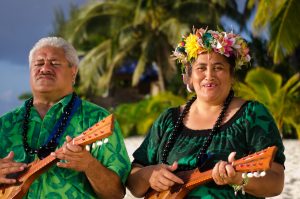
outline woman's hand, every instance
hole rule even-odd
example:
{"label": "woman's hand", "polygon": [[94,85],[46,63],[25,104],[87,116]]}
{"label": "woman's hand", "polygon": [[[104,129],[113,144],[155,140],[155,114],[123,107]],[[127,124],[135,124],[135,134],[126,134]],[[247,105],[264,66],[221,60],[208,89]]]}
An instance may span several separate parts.
{"label": "woman's hand", "polygon": [[172,165],[160,164],[155,165],[145,166],[135,163],[133,163],[131,172],[129,176],[128,177],[126,185],[127,187],[135,197],[144,197],[147,192],[148,192],[150,188],[158,192],[164,191],[169,189],[174,185],[178,183],[178,184],[182,184],[184,183],[182,179],[181,179],[173,173],[178,167],[177,161],[176,163],[175,161]]}
{"label": "woman's hand", "polygon": [[16,183],[16,179],[8,178],[7,175],[14,174],[18,172],[23,171],[27,166],[27,164],[15,162],[14,159],[14,153],[11,151],[5,158],[1,159],[0,160],[0,184],[12,184]]}
{"label": "woman's hand", "polygon": [[149,179],[149,183],[151,188],[159,192],[167,190],[177,183],[179,184],[183,184],[184,183],[183,180],[176,176],[176,175],[172,172],[176,170],[178,166],[177,162],[175,162],[171,165],[168,165],[162,164],[151,166],[153,167],[151,175]]}
{"label": "woman's hand", "polygon": [[233,152],[228,156],[228,162],[224,161],[219,161],[214,167],[212,172],[212,176],[216,184],[220,185],[231,184],[242,184],[242,178],[240,173],[236,172],[232,165],[232,162],[236,159],[234,158],[236,154],[237,153]]}
{"label": "woman's hand", "polygon": [[56,152],[51,153],[51,155],[63,161],[58,162],[57,165],[58,167],[72,169],[80,172],[84,172],[87,170],[90,163],[93,162],[94,158],[89,152],[85,150],[85,148],[78,145],[74,145],[72,142],[72,138],[70,136],[66,136],[66,143],[62,146],[62,150],[60,150]]}

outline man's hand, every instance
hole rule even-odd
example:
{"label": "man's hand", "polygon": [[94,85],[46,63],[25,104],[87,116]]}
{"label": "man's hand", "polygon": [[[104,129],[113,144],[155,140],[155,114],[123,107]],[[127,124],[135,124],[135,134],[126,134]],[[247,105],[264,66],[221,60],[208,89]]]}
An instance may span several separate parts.
{"label": "man's hand", "polygon": [[81,172],[85,172],[87,169],[89,165],[94,159],[94,158],[89,152],[85,150],[85,148],[78,145],[74,145],[70,136],[66,136],[66,141],[62,148],[59,152],[55,152],[51,153],[51,155],[63,161],[58,162],[57,165],[58,167],[72,169]]}
{"label": "man's hand", "polygon": [[23,171],[27,166],[27,164],[15,162],[14,159],[14,153],[11,151],[5,158],[1,159],[0,160],[0,184],[12,184],[16,183],[16,179],[7,178],[7,175],[14,174],[18,172]]}

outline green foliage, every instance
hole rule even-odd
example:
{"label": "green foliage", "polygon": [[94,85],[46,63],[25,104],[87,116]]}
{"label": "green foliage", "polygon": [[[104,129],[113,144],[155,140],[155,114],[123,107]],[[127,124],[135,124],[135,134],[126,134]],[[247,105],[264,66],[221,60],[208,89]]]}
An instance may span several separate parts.
{"label": "green foliage", "polygon": [[253,99],[259,101],[265,105],[270,111],[274,118],[276,122],[278,127],[283,135],[284,138],[289,132],[284,131],[284,129],[288,129],[295,128],[298,134],[298,138],[300,139],[300,83],[300,73],[296,74],[289,79],[283,86],[282,83],[282,77],[278,74],[263,68],[258,67],[248,72],[245,79],[245,83],[239,83],[235,88],[238,92],[237,94],[245,99]]}
{"label": "green foliage", "polygon": [[18,97],[19,100],[25,100],[32,97],[32,93],[30,92],[25,92],[23,93],[19,96]]}
{"label": "green foliage", "polygon": [[[298,18],[300,7],[300,1],[296,0],[271,0],[267,1],[259,1],[257,6],[257,10],[253,24],[253,27],[257,30],[261,30],[266,27],[269,28],[270,35],[269,42],[269,52],[273,55],[273,59],[275,63],[280,63],[286,56],[291,55],[300,44],[300,36],[299,32],[300,28],[300,21]],[[247,5],[251,7],[255,5],[253,0],[251,0]]]}
{"label": "green foliage", "polygon": [[116,118],[120,124],[123,134],[126,137],[134,135],[145,135],[157,117],[166,109],[170,107],[178,106],[185,103],[185,99],[178,96],[176,96],[169,92],[164,92],[152,97],[143,100],[137,103],[119,105],[114,112]]}

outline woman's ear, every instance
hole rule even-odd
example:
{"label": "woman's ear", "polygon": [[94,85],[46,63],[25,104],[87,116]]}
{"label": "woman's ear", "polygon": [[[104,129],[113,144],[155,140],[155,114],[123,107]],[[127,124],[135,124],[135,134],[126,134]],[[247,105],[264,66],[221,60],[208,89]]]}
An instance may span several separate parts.
{"label": "woman's ear", "polygon": [[183,74],[182,75],[182,79],[184,84],[188,84],[189,83],[189,79],[187,74],[185,73]]}

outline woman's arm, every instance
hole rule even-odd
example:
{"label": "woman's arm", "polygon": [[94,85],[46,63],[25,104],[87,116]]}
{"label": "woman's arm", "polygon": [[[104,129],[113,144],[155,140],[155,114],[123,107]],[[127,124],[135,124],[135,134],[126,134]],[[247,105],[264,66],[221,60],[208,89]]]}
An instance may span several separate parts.
{"label": "woman's arm", "polygon": [[249,182],[244,188],[247,193],[254,195],[258,197],[272,197],[278,195],[282,192],[284,184],[284,170],[283,166],[277,163],[273,162],[270,170],[268,170],[266,176],[257,178],[254,177],[249,179]]}

